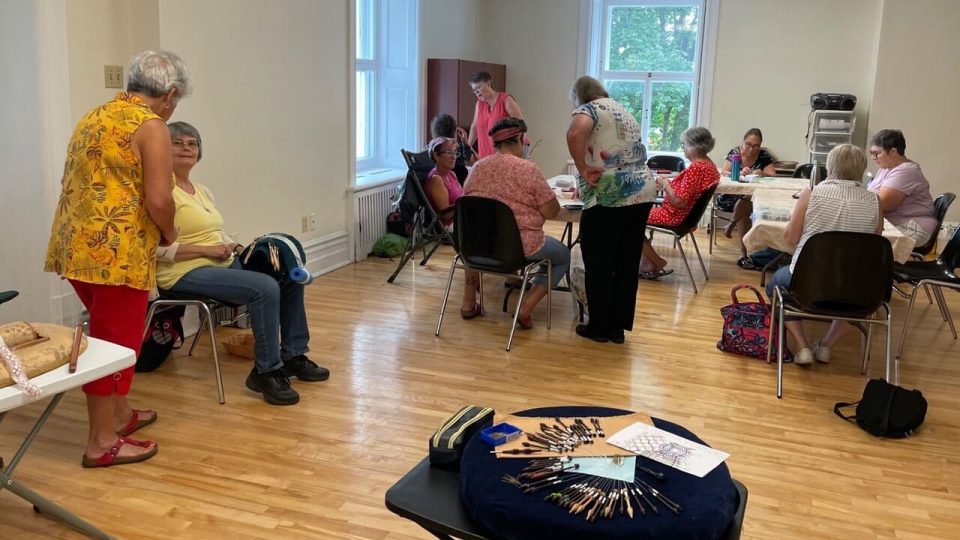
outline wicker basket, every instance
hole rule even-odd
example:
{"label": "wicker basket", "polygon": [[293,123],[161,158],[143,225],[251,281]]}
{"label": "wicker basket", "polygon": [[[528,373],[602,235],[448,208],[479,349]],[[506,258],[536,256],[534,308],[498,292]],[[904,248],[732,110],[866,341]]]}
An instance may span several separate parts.
{"label": "wicker basket", "polygon": [[221,342],[229,354],[246,358],[255,359],[254,346],[254,336],[251,334],[233,334],[222,339]]}

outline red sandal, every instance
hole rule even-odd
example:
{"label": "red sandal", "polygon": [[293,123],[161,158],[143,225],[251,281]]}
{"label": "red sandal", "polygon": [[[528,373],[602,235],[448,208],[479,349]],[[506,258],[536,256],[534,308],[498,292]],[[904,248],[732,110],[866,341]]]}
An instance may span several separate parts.
{"label": "red sandal", "polygon": [[[158,450],[158,446],[156,442],[146,440],[142,441],[119,437],[110,449],[97,458],[92,458],[84,455],[81,463],[84,468],[90,468],[107,467],[118,465],[136,463],[148,460],[157,454]],[[151,450],[143,454],[132,456],[118,456],[119,451],[125,444],[129,444],[145,448],[153,446]]]}
{"label": "red sandal", "polygon": [[[152,410],[142,410],[132,409],[132,414],[130,420],[117,434],[121,437],[126,437],[144,427],[155,422],[158,418],[158,414]],[[141,413],[151,413],[153,414],[144,420],[140,420]]]}

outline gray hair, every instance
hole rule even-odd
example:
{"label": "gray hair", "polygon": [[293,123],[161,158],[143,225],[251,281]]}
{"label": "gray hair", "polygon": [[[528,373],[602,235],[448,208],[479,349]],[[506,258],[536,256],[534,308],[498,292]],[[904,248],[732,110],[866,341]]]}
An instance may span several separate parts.
{"label": "gray hair", "polygon": [[131,60],[128,70],[126,92],[139,92],[151,97],[158,98],[164,96],[173,89],[177,90],[176,100],[189,96],[192,92],[193,83],[188,70],[183,61],[174,53],[162,50],[148,50],[137,55]]}
{"label": "gray hair", "polygon": [[603,97],[609,97],[608,93],[600,81],[592,77],[584,76],[577,79],[573,85],[570,92],[571,98],[577,106],[582,105]]}
{"label": "gray hair", "polygon": [[700,155],[706,155],[715,147],[715,140],[709,130],[704,127],[698,126],[689,128],[681,133],[681,137],[683,142],[686,147],[691,148]]}
{"label": "gray hair", "polygon": [[167,124],[170,133],[171,141],[177,138],[184,137],[191,137],[197,140],[198,150],[197,160],[199,161],[202,157],[202,140],[198,130],[192,125],[186,122],[179,121]]}
{"label": "gray hair", "polygon": [[841,144],[834,147],[829,153],[826,160],[827,178],[833,179],[855,181],[860,182],[867,167],[867,157],[863,150],[852,144]]}

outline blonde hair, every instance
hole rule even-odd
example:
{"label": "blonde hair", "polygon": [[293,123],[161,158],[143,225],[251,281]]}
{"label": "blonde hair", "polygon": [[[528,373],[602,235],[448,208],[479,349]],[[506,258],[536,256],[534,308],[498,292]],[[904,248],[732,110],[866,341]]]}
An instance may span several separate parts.
{"label": "blonde hair", "polygon": [[867,160],[866,155],[863,150],[856,146],[851,144],[841,144],[834,147],[829,153],[826,160],[827,178],[834,179],[856,181],[861,181],[864,173],[867,167]]}

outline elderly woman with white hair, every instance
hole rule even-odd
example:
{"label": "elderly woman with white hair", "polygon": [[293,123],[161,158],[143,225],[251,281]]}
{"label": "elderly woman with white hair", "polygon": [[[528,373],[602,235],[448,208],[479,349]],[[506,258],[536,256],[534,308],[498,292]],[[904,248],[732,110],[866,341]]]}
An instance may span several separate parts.
{"label": "elderly woman with white hair", "polygon": [[[813,236],[822,232],[835,231],[881,234],[884,220],[878,196],[863,187],[861,180],[867,165],[867,158],[862,149],[851,144],[843,144],[833,148],[826,158],[827,178],[812,189],[808,187],[801,192],[785,231],[785,238],[789,244],[797,246],[790,265],[780,268],[766,285],[766,293],[772,297],[774,287],[789,288],[794,267],[806,242]],[[822,363],[829,363],[832,345],[850,328],[850,324],[842,321],[833,321],[828,331],[821,340],[811,347],[806,338],[801,321],[787,318],[785,326],[796,341],[799,352],[794,359],[797,365],[810,365],[815,360]]]}
{"label": "elderly woman with white hair", "polygon": [[[685,157],[691,161],[690,166],[680,173],[671,183],[658,179],[658,184],[663,187],[665,194],[663,204],[651,210],[647,224],[663,226],[675,226],[681,224],[687,217],[695,203],[705,192],[719,183],[719,172],[707,154],[713,149],[715,141],[709,130],[703,127],[693,127],[684,131],[681,136]],[[666,260],[659,256],[649,241],[645,241],[640,267],[640,277],[653,280],[673,272],[666,268]]]}
{"label": "elderly woman with white hair", "polygon": [[[60,197],[55,215],[44,268],[67,279],[90,314],[89,335],[127,347],[139,354],[149,293],[155,283],[155,256],[158,244],[165,245],[175,241],[172,162],[169,134],[166,123],[183,97],[190,95],[192,84],[188,70],[178,55],[165,51],[146,51],[136,56],[129,65],[126,90],[85,114],[79,121],[68,144]],[[144,461],[157,453],[157,443],[127,438],[134,432],[158,419],[154,411],[132,409],[126,400],[135,368],[131,367],[84,385],[90,427],[82,462],[83,467],[102,467]]]}

